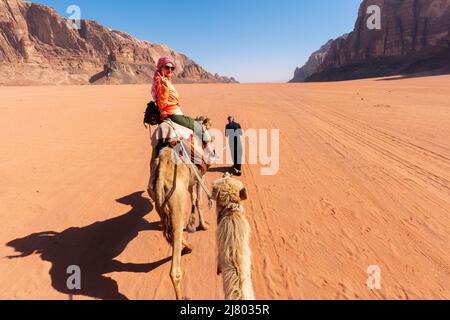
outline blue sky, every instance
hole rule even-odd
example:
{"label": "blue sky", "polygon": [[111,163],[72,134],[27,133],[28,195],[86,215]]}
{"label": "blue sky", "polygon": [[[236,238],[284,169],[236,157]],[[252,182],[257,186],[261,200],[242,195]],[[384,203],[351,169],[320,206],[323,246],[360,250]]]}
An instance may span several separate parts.
{"label": "blue sky", "polygon": [[292,78],[295,68],[305,63],[310,54],[331,38],[335,38],[353,29],[361,0],[173,0],[169,1],[139,0],[122,1],[118,0],[40,0],[33,1],[52,6],[63,16],[70,16],[66,12],[67,7],[74,4],[80,6],[83,19],[92,19],[110,28],[127,32],[142,40],[147,40],[153,43],[163,43],[175,50],[187,55],[210,72],[234,77],[243,82],[286,82]]}

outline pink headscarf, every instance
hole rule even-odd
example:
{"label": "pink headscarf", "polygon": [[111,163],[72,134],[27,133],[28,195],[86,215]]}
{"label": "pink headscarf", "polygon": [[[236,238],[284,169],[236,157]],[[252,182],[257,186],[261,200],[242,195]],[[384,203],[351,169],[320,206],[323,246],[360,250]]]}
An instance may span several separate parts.
{"label": "pink headscarf", "polygon": [[156,80],[157,76],[159,76],[162,74],[160,72],[162,68],[168,64],[170,64],[175,65],[175,64],[172,58],[167,56],[160,58],[157,64],[157,69],[153,77],[152,96],[155,101],[157,100],[156,85]]}

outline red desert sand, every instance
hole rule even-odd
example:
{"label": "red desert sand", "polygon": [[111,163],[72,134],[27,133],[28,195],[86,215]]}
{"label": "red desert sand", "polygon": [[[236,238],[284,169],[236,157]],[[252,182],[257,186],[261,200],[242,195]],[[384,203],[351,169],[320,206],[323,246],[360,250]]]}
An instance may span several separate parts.
{"label": "red desert sand", "polygon": [[[261,165],[245,165],[241,179],[250,191],[245,207],[252,228],[253,276],[256,298],[262,299],[450,299],[450,76],[407,79],[380,79],[318,84],[179,85],[185,113],[195,116],[205,113],[212,118],[215,127],[224,129],[227,116],[231,114],[246,128],[280,128],[280,170],[276,176],[260,176]],[[150,94],[149,85],[117,86],[0,87],[0,130],[2,155],[0,159],[0,269],[0,299],[174,299],[174,294],[169,275],[171,249],[163,238],[155,211],[144,193],[148,182],[150,150],[148,133],[142,125],[143,110]],[[184,293],[192,299],[223,299],[222,278],[216,275],[215,212],[214,208],[206,213],[211,230],[188,235],[195,251],[182,259]],[[71,265],[81,266],[82,288],[78,291],[67,290],[67,267]],[[370,264],[381,267],[382,290],[369,290],[366,284]],[[222,175],[220,166],[207,175],[208,186]]]}

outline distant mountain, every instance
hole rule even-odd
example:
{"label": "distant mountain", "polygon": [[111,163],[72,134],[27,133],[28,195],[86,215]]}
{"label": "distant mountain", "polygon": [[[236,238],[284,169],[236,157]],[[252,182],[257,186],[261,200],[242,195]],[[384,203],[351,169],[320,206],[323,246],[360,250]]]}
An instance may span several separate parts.
{"label": "distant mountain", "polygon": [[190,83],[236,82],[236,79],[211,74],[186,56],[172,50],[166,46],[139,40],[123,32],[111,30],[93,21],[82,20],[79,30],[70,28],[66,19],[59,16],[53,8],[35,3],[26,2],[19,0],[0,0],[0,84],[7,85],[60,84],[123,84],[146,83],[151,82],[157,61],[161,56],[168,55],[174,58],[176,66],[175,82]]}
{"label": "distant mountain", "polygon": [[[364,0],[360,6],[359,13],[353,32],[328,43],[317,52],[313,54],[307,63],[301,68],[297,68],[294,77],[291,82],[318,81],[334,81],[393,75],[420,73],[429,74],[450,72],[450,0]],[[367,12],[369,5],[378,5],[381,9],[381,30],[370,30],[367,26],[367,19],[371,16]]]}
{"label": "distant mountain", "polygon": [[[304,66],[295,70],[294,77],[290,82],[304,82],[307,78],[316,73],[318,69],[324,61],[332,45],[335,40],[330,40],[317,51],[312,54]],[[346,37],[349,35],[347,34],[341,37]]]}

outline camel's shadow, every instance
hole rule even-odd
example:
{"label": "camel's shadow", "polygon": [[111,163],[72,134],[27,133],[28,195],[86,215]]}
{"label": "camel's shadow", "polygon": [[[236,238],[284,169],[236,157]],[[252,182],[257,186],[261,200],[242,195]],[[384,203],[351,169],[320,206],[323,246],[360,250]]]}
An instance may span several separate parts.
{"label": "camel's shadow", "polygon": [[[140,231],[149,230],[162,230],[158,223],[149,223],[143,218],[154,209],[150,202],[141,196],[143,192],[138,192],[116,200],[120,203],[132,206],[130,211],[120,216],[101,222],[97,222],[87,226],[70,228],[59,233],[53,231],[36,233],[23,238],[10,241],[7,245],[14,248],[19,255],[7,257],[12,259],[25,257],[35,253],[41,255],[41,259],[52,263],[50,274],[53,287],[59,292],[70,295],[82,295],[100,299],[115,300],[123,300],[128,298],[119,292],[117,282],[104,274],[115,272],[149,272],[172,259],[169,257],[153,263],[142,264],[124,263],[114,259],[125,250],[128,244],[137,236]],[[75,265],[81,268],[81,290],[70,290],[67,286],[67,279],[72,275],[67,273],[67,267]]]}

